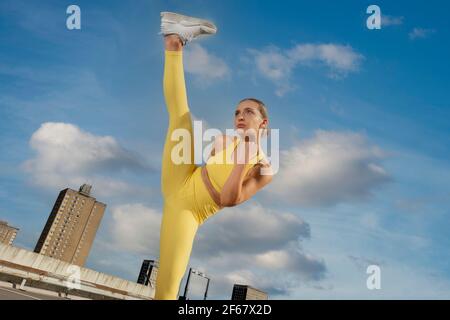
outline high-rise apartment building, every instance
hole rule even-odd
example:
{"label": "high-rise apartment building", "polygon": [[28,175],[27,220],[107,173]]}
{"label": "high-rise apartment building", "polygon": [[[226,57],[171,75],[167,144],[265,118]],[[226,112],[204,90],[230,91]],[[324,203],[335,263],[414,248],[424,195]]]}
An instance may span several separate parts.
{"label": "high-rise apartment building", "polygon": [[67,188],[61,191],[55,203],[35,248],[35,252],[77,265],[83,266],[87,258],[105,210],[106,205],[98,201],[90,195],[91,185],[83,184],[78,191]]}
{"label": "high-rise apartment building", "polygon": [[8,225],[8,223],[0,220],[0,243],[11,245],[13,242],[16,236],[19,229],[16,228]]}

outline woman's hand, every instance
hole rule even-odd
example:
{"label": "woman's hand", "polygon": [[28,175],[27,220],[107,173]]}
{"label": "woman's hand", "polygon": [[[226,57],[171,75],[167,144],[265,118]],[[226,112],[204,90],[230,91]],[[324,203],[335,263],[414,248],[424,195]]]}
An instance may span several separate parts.
{"label": "woman's hand", "polygon": [[[259,140],[256,135],[254,130],[248,130],[244,132],[242,131],[243,134],[240,134],[241,140],[236,149],[234,153],[234,163],[241,164],[247,164],[251,162],[249,161],[257,155],[259,147]],[[256,163],[256,159],[250,163]],[[241,130],[243,129],[238,129]]]}

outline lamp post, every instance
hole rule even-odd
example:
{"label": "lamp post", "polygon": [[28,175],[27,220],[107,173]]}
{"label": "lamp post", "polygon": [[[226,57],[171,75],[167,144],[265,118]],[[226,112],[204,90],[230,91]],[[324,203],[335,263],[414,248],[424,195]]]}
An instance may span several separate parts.
{"label": "lamp post", "polygon": [[189,270],[188,277],[186,281],[184,292],[184,295],[179,297],[179,300],[187,300],[187,295],[190,279],[191,273],[195,274],[206,279],[207,279],[207,284],[204,296],[204,300],[206,300],[209,286],[210,278],[206,276],[203,272],[200,272],[194,269],[190,268]]}
{"label": "lamp post", "polygon": [[188,284],[189,286],[190,277],[192,270],[192,268],[189,269],[188,277],[186,282],[184,291],[184,295],[179,297],[179,300],[187,300]]}
{"label": "lamp post", "polygon": [[207,296],[208,289],[209,287],[210,279],[209,277],[205,277],[207,280],[207,284],[204,297],[204,300],[206,300]]}

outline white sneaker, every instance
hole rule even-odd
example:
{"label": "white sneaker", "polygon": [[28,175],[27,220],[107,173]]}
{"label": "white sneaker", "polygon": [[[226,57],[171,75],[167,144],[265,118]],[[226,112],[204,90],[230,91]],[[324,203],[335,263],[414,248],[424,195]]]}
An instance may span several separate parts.
{"label": "white sneaker", "polygon": [[181,39],[184,46],[188,42],[193,40],[199,36],[206,35],[211,35],[216,33],[217,29],[215,25],[210,21],[188,16],[183,15],[171,12],[161,12],[161,31],[158,33],[164,35],[173,34],[177,34]]}

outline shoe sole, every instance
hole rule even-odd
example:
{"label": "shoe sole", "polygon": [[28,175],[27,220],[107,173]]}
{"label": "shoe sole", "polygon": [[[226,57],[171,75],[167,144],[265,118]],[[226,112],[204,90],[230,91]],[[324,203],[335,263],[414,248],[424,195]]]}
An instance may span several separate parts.
{"label": "shoe sole", "polygon": [[170,12],[161,12],[161,17],[163,22],[176,23],[178,23],[184,26],[201,26],[203,30],[211,34],[212,34],[216,33],[217,29],[217,27],[211,22],[207,20],[197,18],[179,14],[178,13]]}

